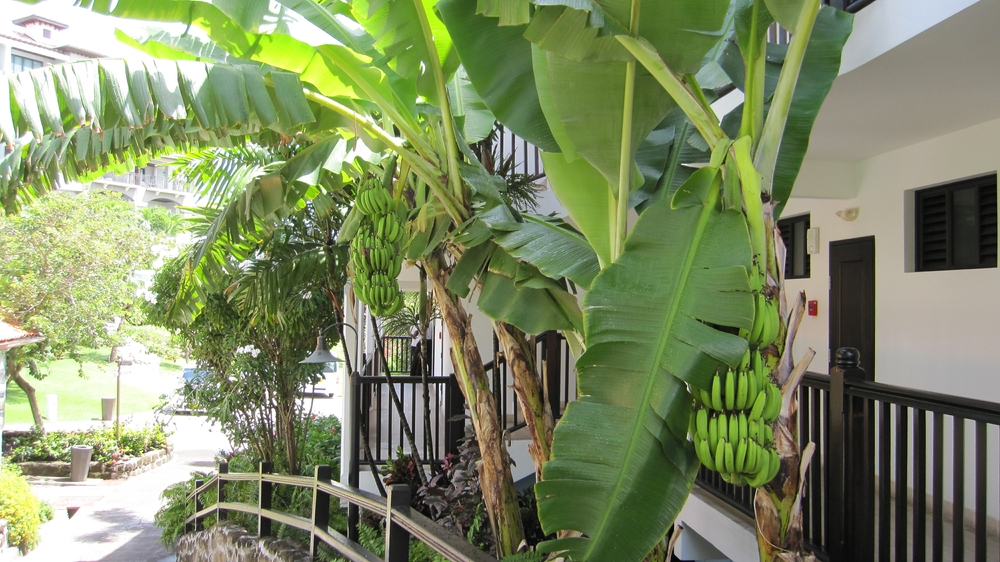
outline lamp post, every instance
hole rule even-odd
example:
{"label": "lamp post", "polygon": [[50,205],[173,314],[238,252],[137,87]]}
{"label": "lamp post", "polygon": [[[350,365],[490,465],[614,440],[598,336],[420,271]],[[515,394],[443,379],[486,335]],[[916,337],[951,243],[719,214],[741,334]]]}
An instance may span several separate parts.
{"label": "lamp post", "polygon": [[356,328],[349,324],[341,322],[323,328],[318,331],[317,342],[315,350],[311,354],[299,363],[304,364],[342,363],[346,361],[338,357],[331,352],[327,343],[324,333],[331,328],[338,326],[344,326],[349,328],[354,331],[356,339],[359,336]]}
{"label": "lamp post", "polygon": [[[316,347],[314,351],[299,363],[307,364],[342,363],[346,361],[338,357],[331,352],[323,333],[333,327],[345,326],[354,331],[355,339],[359,338],[358,330],[352,325],[341,322],[323,328],[318,331]],[[348,485],[355,488],[359,488],[359,468],[357,448],[357,439],[360,434],[357,418],[350,421],[351,427],[350,451],[347,459],[350,465],[348,479]],[[348,538],[355,541],[359,540],[358,529],[360,514],[358,506],[349,502],[348,509]],[[356,399],[357,385],[355,384],[356,371],[348,374],[351,378],[349,389],[351,409],[351,416],[357,416]],[[341,336],[341,342],[346,352],[346,343]],[[376,481],[381,484],[378,480],[376,475]]]}
{"label": "lamp post", "polygon": [[120,444],[120,416],[121,394],[121,368],[124,366],[130,366],[134,363],[132,359],[122,358],[120,355],[117,360],[116,398],[116,419],[115,424],[116,444]]}

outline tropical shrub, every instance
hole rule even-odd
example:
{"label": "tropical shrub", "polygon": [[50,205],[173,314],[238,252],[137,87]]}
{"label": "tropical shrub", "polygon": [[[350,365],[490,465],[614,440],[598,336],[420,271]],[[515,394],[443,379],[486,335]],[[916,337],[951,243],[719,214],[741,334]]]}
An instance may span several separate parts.
{"label": "tropical shrub", "polygon": [[57,431],[47,432],[36,427],[25,435],[12,438],[10,459],[16,462],[41,461],[58,461],[69,462],[71,458],[71,446],[84,445],[93,447],[92,461],[109,464],[124,461],[167,446],[167,433],[162,425],[152,424],[141,427],[122,427],[120,439],[116,442],[115,432],[112,426],[76,431]]}
{"label": "tropical shrub", "polygon": [[18,548],[23,555],[35,547],[38,541],[38,526],[42,521],[42,505],[32,492],[30,486],[21,474],[20,469],[15,465],[6,462],[0,469],[0,519],[8,520],[8,545]]}
{"label": "tropical shrub", "polygon": [[169,331],[161,327],[152,325],[134,325],[124,324],[118,334],[124,339],[129,339],[145,346],[148,352],[155,355],[164,360],[172,361],[182,356],[181,342]]}
{"label": "tropical shrub", "polygon": [[334,416],[318,416],[312,415],[307,423],[306,437],[303,450],[302,475],[312,475],[316,465],[329,465],[334,478],[339,477],[340,471],[341,426],[339,420]]}
{"label": "tropical shrub", "polygon": [[[194,511],[194,500],[187,500],[187,495],[194,489],[196,480],[206,480],[210,476],[203,472],[192,472],[189,479],[168,486],[164,489],[160,496],[164,503],[154,516],[154,524],[162,529],[161,540],[166,547],[173,548],[178,538],[185,532],[185,521]],[[202,499],[205,505],[215,504],[215,493],[204,493]],[[214,523],[214,515],[206,519],[206,526]]]}

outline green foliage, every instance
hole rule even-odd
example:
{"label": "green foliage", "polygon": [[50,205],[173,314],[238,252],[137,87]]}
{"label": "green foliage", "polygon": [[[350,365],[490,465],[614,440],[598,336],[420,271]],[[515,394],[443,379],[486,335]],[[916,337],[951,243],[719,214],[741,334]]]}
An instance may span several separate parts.
{"label": "green foliage", "polygon": [[[360,545],[374,554],[379,558],[385,558],[385,539],[384,520],[372,524],[360,523],[358,527],[359,541]],[[409,556],[409,562],[444,562],[448,559],[436,553],[431,547],[412,538],[410,543]],[[346,559],[335,555],[332,559],[338,562]]]}
{"label": "green foliage", "polygon": [[420,469],[412,456],[404,453],[402,446],[398,446],[396,453],[395,458],[388,459],[380,471],[383,476],[383,481],[386,485],[397,484],[405,484],[409,486],[413,500],[417,502],[419,497],[418,492],[421,487],[421,479],[418,472]]}
{"label": "green foliage", "polygon": [[301,447],[305,434],[303,430],[303,404],[297,400],[297,392],[317,379],[320,366],[298,364],[312,348],[316,326],[333,322],[329,303],[322,291],[286,294],[283,301],[289,304],[282,324],[269,315],[253,323],[247,313],[220,291],[209,295],[200,315],[189,323],[172,321],[168,311],[171,301],[177,295],[185,265],[184,257],[164,264],[155,277],[151,290],[156,299],[143,305],[148,320],[174,329],[197,363],[199,369],[207,373],[193,398],[221,428],[232,443],[242,444],[253,450],[256,458],[275,461],[277,469],[284,471],[301,463]]}
{"label": "green foliage", "polygon": [[122,426],[120,442],[116,443],[114,427],[110,426],[78,431],[56,431],[46,432],[36,427],[24,436],[8,439],[12,449],[9,459],[15,462],[40,461],[59,461],[68,462],[71,458],[71,447],[75,445],[84,445],[93,447],[93,461],[111,464],[124,461],[167,446],[167,434],[162,426],[154,424],[138,428]]}
{"label": "green foliage", "polygon": [[173,361],[183,356],[183,351],[180,346],[179,338],[163,327],[145,324],[141,325],[124,324],[118,332],[122,339],[131,340],[143,345],[149,352],[167,361]]}
{"label": "green foliage", "polygon": [[334,416],[314,416],[308,422],[303,422],[308,428],[303,451],[302,474],[312,476],[314,467],[318,465],[329,465],[334,479],[338,478],[340,474],[341,428],[339,420]]}
{"label": "green foliage", "polygon": [[494,541],[488,526],[482,492],[479,481],[477,464],[482,461],[477,441],[472,437],[460,443],[458,455],[448,454],[441,472],[437,474],[413,496],[416,506],[441,525],[455,530],[467,538],[470,543],[485,551],[489,552],[495,549]]}
{"label": "green foliage", "polygon": [[[195,480],[206,480],[210,475],[203,472],[193,472],[189,479],[169,485],[163,491],[160,496],[164,503],[154,516],[154,524],[162,529],[161,540],[166,547],[173,547],[178,539],[185,531],[185,520],[194,513],[194,499],[188,500],[187,496],[195,488]],[[215,503],[215,494],[204,493],[203,501],[208,501],[207,506]]]}
{"label": "green foliage", "polygon": [[55,515],[54,509],[50,503],[44,501],[40,501],[39,515],[41,523],[47,522],[53,519]]}
{"label": "green foliage", "polygon": [[[269,73],[252,64],[221,68],[195,61],[142,63],[111,59],[80,61],[0,78],[0,91],[11,91],[0,112],[0,138],[9,148],[0,158],[0,201],[8,213],[17,212],[23,205],[52,189],[58,181],[75,180],[88,181],[107,171],[126,171],[159,156],[209,146],[242,145],[252,133],[260,143],[264,137],[281,143],[281,134],[294,132],[300,125],[314,120],[297,75],[276,71]],[[192,15],[186,7],[184,19]],[[262,133],[268,127],[274,134]]]}
{"label": "green foliage", "polygon": [[548,558],[548,554],[536,552],[537,551],[526,551],[502,558],[500,562],[543,562]]}
{"label": "green foliage", "polygon": [[155,206],[148,206],[141,209],[142,216],[147,222],[152,232],[167,236],[177,235],[183,228],[183,218],[179,213],[165,207]]}
{"label": "green foliage", "polygon": [[[42,505],[32,491],[30,486],[21,474],[18,467],[5,462],[0,469],[0,519],[8,520],[8,545],[18,548],[23,555],[35,547],[39,539],[38,526],[43,521],[42,512]],[[46,512],[51,514],[51,505]]]}
{"label": "green foliage", "polygon": [[73,355],[81,346],[98,347],[113,343],[104,325],[116,316],[126,316],[135,302],[135,284],[130,277],[134,271],[148,267],[152,259],[151,249],[152,239],[140,215],[118,194],[106,192],[87,192],[77,195],[55,193],[26,208],[18,215],[0,217],[0,316],[41,332],[46,337],[45,341],[16,352],[16,359],[21,365],[28,357]]}

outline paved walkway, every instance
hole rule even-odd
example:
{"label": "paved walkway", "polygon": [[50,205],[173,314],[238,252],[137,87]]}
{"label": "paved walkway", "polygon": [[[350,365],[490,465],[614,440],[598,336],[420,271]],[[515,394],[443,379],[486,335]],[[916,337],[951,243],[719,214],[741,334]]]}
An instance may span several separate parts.
{"label": "paved walkway", "polygon": [[177,429],[171,439],[174,446],[173,459],[167,463],[140,475],[121,481],[91,479],[83,483],[70,483],[67,478],[31,478],[35,494],[55,507],[56,519],[42,526],[40,546],[20,560],[30,562],[157,562],[174,560],[174,556],[160,542],[160,529],[152,524],[154,515],[161,506],[160,494],[167,485],[187,479],[192,470],[209,471],[214,468],[214,457],[222,448],[228,448],[228,443],[218,430],[210,428],[203,418],[178,416],[173,419]]}

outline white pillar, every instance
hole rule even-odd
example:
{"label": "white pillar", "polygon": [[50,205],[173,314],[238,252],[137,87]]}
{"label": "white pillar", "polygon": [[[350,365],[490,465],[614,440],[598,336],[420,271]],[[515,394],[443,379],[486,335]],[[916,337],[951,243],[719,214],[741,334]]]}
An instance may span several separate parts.
{"label": "white pillar", "polygon": [[46,394],[46,417],[49,422],[58,422],[58,394]]}
{"label": "white pillar", "polygon": [[[352,408],[354,397],[354,388],[352,384],[352,373],[345,372],[340,378],[341,386],[340,393],[342,397],[341,442],[341,466],[340,481],[346,485],[349,481],[350,471],[357,454],[358,446],[354,441],[354,427],[358,422]],[[354,326],[360,331],[364,327],[359,325],[359,319],[363,317],[363,306],[361,312],[354,307],[359,303],[352,298],[351,290],[348,286],[343,296],[345,322]],[[343,330],[345,339],[344,344],[351,354],[352,368],[357,372],[361,367],[361,359],[359,339],[349,327]]]}
{"label": "white pillar", "polygon": [[0,75],[9,73],[10,59],[11,59],[10,44],[4,41],[0,40]]}

